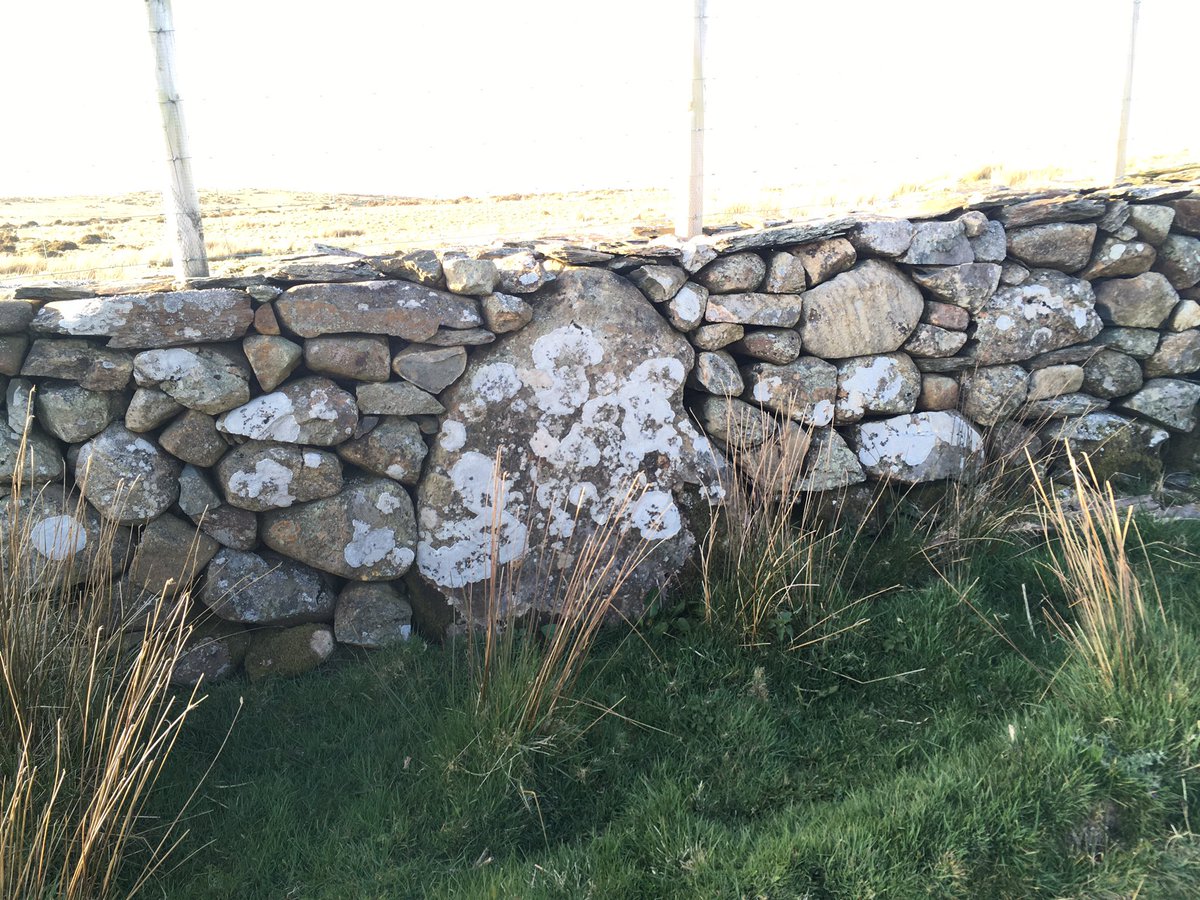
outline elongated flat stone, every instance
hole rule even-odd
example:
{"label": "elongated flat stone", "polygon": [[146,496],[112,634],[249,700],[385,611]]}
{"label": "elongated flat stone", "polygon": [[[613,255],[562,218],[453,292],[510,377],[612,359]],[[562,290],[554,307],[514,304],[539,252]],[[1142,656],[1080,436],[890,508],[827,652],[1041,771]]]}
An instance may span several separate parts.
{"label": "elongated flat stone", "polygon": [[327,334],[359,333],[397,336],[410,341],[428,341],[436,334],[439,326],[460,329],[474,328],[483,325],[476,300],[400,280],[387,280],[356,283],[301,285],[288,290],[274,302],[277,317],[284,326],[305,339]]}
{"label": "elongated flat stone", "polygon": [[163,348],[195,343],[224,341],[240,338],[246,334],[253,320],[250,298],[242,291],[223,289],[134,294],[49,302],[37,313],[29,327],[34,334],[109,337],[109,348]]}

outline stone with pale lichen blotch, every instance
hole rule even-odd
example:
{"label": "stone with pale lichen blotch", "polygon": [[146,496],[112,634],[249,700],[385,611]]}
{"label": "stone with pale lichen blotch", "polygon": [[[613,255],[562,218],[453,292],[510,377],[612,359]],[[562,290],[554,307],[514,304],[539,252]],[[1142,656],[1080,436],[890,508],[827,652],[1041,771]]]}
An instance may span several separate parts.
{"label": "stone with pale lichen blotch", "polygon": [[391,479],[363,475],[347,480],[342,490],[334,496],[264,513],[261,518],[262,541],[271,549],[325,572],[353,580],[374,581],[396,579],[409,571],[415,557],[416,525],[412,502],[405,488]]}

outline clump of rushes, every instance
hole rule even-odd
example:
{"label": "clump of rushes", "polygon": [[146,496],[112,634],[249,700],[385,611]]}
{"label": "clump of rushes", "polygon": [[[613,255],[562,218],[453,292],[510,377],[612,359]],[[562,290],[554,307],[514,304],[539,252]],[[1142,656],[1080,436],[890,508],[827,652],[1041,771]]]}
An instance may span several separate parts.
{"label": "clump of rushes", "polygon": [[1148,634],[1155,625],[1165,623],[1165,613],[1151,572],[1144,582],[1131,562],[1134,554],[1146,560],[1146,548],[1133,516],[1133,507],[1120,505],[1110,484],[1099,484],[1086,455],[1081,462],[1068,451],[1067,460],[1071,482],[1069,491],[1053,490],[1038,478],[1037,491],[1041,524],[1052,540],[1049,568],[1068,600],[1070,616],[1052,615],[1052,621],[1108,689],[1134,685],[1144,661]]}
{"label": "clump of rushes", "polygon": [[[748,645],[763,645],[776,640],[795,650],[827,640],[868,621],[849,614],[877,592],[855,597],[853,583],[869,546],[879,535],[869,533],[879,507],[880,491],[869,495],[862,503],[852,502],[849,491],[837,489],[817,493],[808,491],[804,473],[823,466],[817,454],[830,453],[831,444],[814,440],[814,431],[759,409],[759,422],[729,422],[726,461],[720,476],[723,499],[714,510],[700,549],[700,577],[706,622],[730,627]],[[752,445],[744,439],[747,431],[763,438]]]}
{"label": "clump of rushes", "polygon": [[[101,898],[138,892],[177,844],[178,818],[149,827],[142,810],[187,717],[199,701],[196,692],[177,694],[169,689],[170,676],[187,640],[186,602],[155,596],[141,612],[144,632],[123,629],[115,578],[128,547],[128,530],[107,523],[85,532],[82,525],[90,514],[79,497],[56,484],[38,490],[21,482],[29,464],[27,443],[22,445],[0,523],[3,563],[0,573],[0,824],[0,898]],[[43,554],[48,541],[52,547],[73,546],[75,552]],[[61,516],[30,515],[34,503],[42,510],[61,511]]]}

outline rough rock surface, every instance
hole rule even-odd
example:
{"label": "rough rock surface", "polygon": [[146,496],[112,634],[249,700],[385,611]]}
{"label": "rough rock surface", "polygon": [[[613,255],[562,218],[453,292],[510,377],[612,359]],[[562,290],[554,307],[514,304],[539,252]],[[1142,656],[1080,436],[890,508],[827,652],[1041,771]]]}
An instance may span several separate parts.
{"label": "rough rock surface", "polygon": [[143,529],[129,568],[128,576],[131,584],[146,591],[160,595],[185,590],[205,568],[219,548],[217,542],[206,535],[198,533],[192,523],[168,513],[156,518]]}
{"label": "rough rock surface", "polygon": [[250,327],[253,314],[249,297],[241,291],[216,289],[108,296],[50,302],[40,309],[29,327],[36,334],[109,337],[109,348],[151,348],[240,339]]}
{"label": "rough rock surface", "polygon": [[963,375],[961,384],[962,412],[975,423],[989,426],[1013,415],[1026,400],[1030,378],[1029,374],[1021,367],[1016,365],[999,365],[979,368]]}
{"label": "rough rock surface", "polygon": [[217,423],[218,429],[226,433],[261,440],[331,446],[350,438],[358,421],[357,405],[353,396],[326,378],[314,376],[299,379],[272,393],[260,396],[222,416]]}
{"label": "rough rock surface", "polygon": [[209,619],[196,625],[172,672],[171,684],[176,686],[191,687],[199,683],[216,683],[231,677],[240,669],[250,643],[250,636],[241,626],[213,619]]}
{"label": "rough rock surface", "polygon": [[1137,360],[1119,351],[1105,349],[1100,351],[1085,362],[1082,389],[1088,393],[1104,399],[1110,399],[1134,393],[1142,386],[1144,378],[1141,366]]}
{"label": "rough rock surface", "polygon": [[837,367],[831,363],[811,356],[803,356],[791,363],[784,365],[754,363],[741,369],[746,385],[745,398],[777,413],[812,426],[830,425],[834,419],[837,395]]}
{"label": "rough rock surface", "polygon": [[273,391],[288,378],[301,361],[303,352],[300,346],[283,337],[266,335],[250,335],[243,342],[243,348],[260,387],[265,391]]}
{"label": "rough rock surface", "polygon": [[372,474],[389,477],[403,484],[415,485],[419,477],[424,459],[428,451],[419,427],[414,421],[408,418],[384,416],[376,427],[360,438],[338,445],[337,452],[342,459]]}
{"label": "rough rock surface", "polygon": [[803,294],[803,322],[800,328],[802,342],[810,354],[831,359],[891,352],[899,349],[912,334],[924,310],[924,303],[919,290],[892,265],[878,260],[870,260]]}
{"label": "rough rock surface", "polygon": [[833,238],[798,247],[793,251],[795,258],[800,261],[806,273],[809,286],[815,286],[825,282],[834,276],[851,268],[857,260],[857,254],[852,244],[844,238]]}
{"label": "rough rock surface", "polygon": [[636,269],[630,273],[630,278],[649,300],[656,303],[668,301],[674,296],[687,280],[687,273],[676,266],[648,265]]}
{"label": "rough rock surface", "polygon": [[1089,340],[1099,334],[1103,325],[1094,308],[1095,298],[1089,283],[1049,269],[1033,271],[1023,284],[999,289],[977,315],[975,338],[979,345],[976,360],[982,365],[1018,361],[1052,350]]}
{"label": "rough rock surface", "polygon": [[216,475],[226,502],[236,507],[254,512],[261,512],[332,496],[340,491],[343,484],[342,465],[338,457],[326,451],[286,444],[250,441],[229,452],[216,466]]}
{"label": "rough rock surface", "polygon": [[392,370],[407,381],[432,394],[438,394],[460,377],[466,366],[467,352],[463,346],[447,347],[430,347],[419,345],[410,345],[396,354],[392,362]]}
{"label": "rough rock surface", "polygon": [[901,262],[914,265],[956,265],[973,262],[974,256],[962,222],[957,220],[950,222],[923,222],[915,225],[911,242],[905,253],[900,258]]}
{"label": "rough rock surface", "polygon": [[[721,398],[705,395],[694,411],[703,427],[704,433],[732,449],[741,450],[762,444],[776,429],[775,421],[769,412],[734,398]],[[830,393],[830,417],[832,414],[832,387]]]}
{"label": "rough rock surface", "polygon": [[[689,281],[662,307],[669,322],[678,330],[687,332],[701,327],[706,315],[709,295],[707,289]],[[709,327],[720,328],[729,328],[740,327],[730,325],[724,326],[718,325]]]}
{"label": "rough rock surface", "polygon": [[335,646],[335,640],[331,627],[324,624],[303,624],[285,628],[267,628],[254,631],[244,661],[246,673],[252,681],[270,677],[292,677],[310,671],[332,656]]}
{"label": "rough rock surface", "polygon": [[410,569],[415,555],[416,527],[412,502],[405,489],[392,480],[373,476],[360,476],[347,481],[342,491],[335,496],[266,513],[262,517],[262,538],[266,545],[280,553],[326,572],[353,580],[374,581],[398,578]]}
{"label": "rough rock surface", "polygon": [[48,382],[42,384],[36,395],[35,404],[37,420],[50,435],[69,443],[79,443],[101,432],[113,421],[119,417],[123,398],[118,392],[99,392],[87,390],[76,384],[61,382]]}
{"label": "rough rock surface", "polygon": [[75,381],[84,389],[99,391],[118,391],[126,388],[133,371],[133,357],[127,352],[100,347],[89,341],[73,339],[40,339],[33,341],[20,367],[21,375],[27,377],[44,377]]}
{"label": "rough rock surface", "polygon": [[1009,254],[1032,267],[1055,268],[1067,273],[1078,272],[1087,265],[1091,257],[1097,230],[1095,224],[1053,223],[1018,229],[1009,229],[1007,235]]}
{"label": "rough rock surface", "polygon": [[404,416],[427,414],[437,415],[444,411],[444,407],[434,396],[407,382],[390,382],[373,384],[359,384],[356,389],[356,401],[359,411],[365,415],[381,415]]}
{"label": "rough rock surface", "polygon": [[894,258],[903,255],[912,243],[914,231],[912,223],[902,219],[881,219],[861,223],[850,231],[848,238],[859,254]]}
{"label": "rough rock surface", "polygon": [[138,388],[133,395],[125,412],[125,424],[130,431],[141,433],[153,430],[168,421],[184,408],[179,403],[157,388]]}
{"label": "rough rock surface", "polygon": [[756,291],[766,275],[766,264],[757,253],[745,252],[724,256],[712,262],[694,276],[695,280],[712,294],[746,293]]}
{"label": "rough rock surface", "polygon": [[820,428],[813,431],[810,445],[806,454],[801,476],[796,489],[805,492],[832,491],[840,490],[866,480],[866,475],[856,454],[849,448],[841,434],[832,428]]}
{"label": "rough rock surface", "polygon": [[777,364],[786,364],[798,359],[802,349],[802,342],[798,333],[791,329],[782,329],[762,328],[746,332],[742,338],[730,345],[731,351],[747,357]]}
{"label": "rough rock surface", "polygon": [[1138,392],[1118,403],[1122,408],[1176,431],[1187,432],[1193,430],[1196,424],[1196,405],[1200,400],[1200,385],[1182,380],[1165,378],[1147,380]]}
{"label": "rough rock surface", "polygon": [[481,305],[485,326],[497,335],[521,329],[532,318],[532,308],[527,302],[519,297],[501,293],[492,293],[482,299]]}
{"label": "rough rock surface", "polygon": [[1073,364],[1063,364],[1041,368],[1030,374],[1027,401],[1032,402],[1048,399],[1079,391],[1084,382],[1084,370],[1081,366]]}
{"label": "rough rock surface", "polygon": [[921,384],[921,375],[912,361],[905,353],[853,358],[841,361],[837,367],[837,397],[834,422],[842,424],[860,421],[864,415],[889,414],[913,411]]}
{"label": "rough rock surface", "polygon": [[1075,418],[1056,420],[1041,430],[1041,438],[1053,444],[1068,445],[1078,458],[1084,454],[1100,482],[1114,478],[1154,478],[1162,472],[1161,452],[1169,437],[1169,432],[1155,426],[1102,410]]}
{"label": "rough rock surface", "polygon": [[284,625],[327,621],[332,618],[335,606],[335,595],[329,578],[314,569],[273,553],[260,554],[221,548],[213,558],[200,597],[206,606],[222,619],[252,625]]}
{"label": "rough rock surface", "polygon": [[1172,286],[1178,290],[1183,290],[1200,283],[1200,238],[1174,234],[1166,238],[1158,250],[1158,254],[1154,268],[1165,275]]}
{"label": "rough rock surface", "polygon": [[925,323],[918,323],[912,335],[903,346],[904,351],[914,357],[941,358],[954,356],[967,343],[967,336],[964,332],[949,330]]}
{"label": "rough rock surface", "polygon": [[1176,211],[1169,206],[1150,204],[1136,204],[1129,207],[1128,223],[1133,226],[1139,238],[1152,245],[1158,246],[1167,236],[1176,215]]}
{"label": "rough rock surface", "polygon": [[319,337],[308,340],[304,343],[303,354],[305,364],[312,372],[333,377],[372,382],[383,382],[388,380],[390,374],[391,354],[387,338],[379,335],[348,335]]}
{"label": "rough rock surface", "polygon": [[1002,267],[993,263],[967,263],[962,265],[932,268],[916,268],[912,270],[913,279],[936,298],[976,313],[999,287]]}
{"label": "rough rock surface", "polygon": [[104,518],[123,524],[145,524],[165,512],[175,501],[178,495],[181,464],[161,450],[156,444],[118,424],[112,424],[101,433],[80,447],[74,468],[76,480],[85,499],[95,507]]}
{"label": "rough rock surface", "polygon": [[1105,322],[1122,327],[1145,328],[1158,328],[1179,301],[1178,294],[1162,274],[1155,272],[1147,272],[1133,277],[1099,281],[1094,283],[1097,311]]}
{"label": "rough rock surface", "polygon": [[305,339],[328,334],[359,333],[396,336],[411,341],[427,341],[435,336],[440,326],[456,329],[469,329],[483,325],[477,301],[403,281],[372,281],[359,283],[302,285],[288,289],[274,304],[278,318],[285,327]]}
{"label": "rough rock surface", "polygon": [[56,441],[33,428],[25,436],[25,447],[22,448],[22,432],[0,426],[0,487],[6,490],[10,489],[12,478],[20,464],[22,485],[39,486],[62,479],[65,470],[62,453]]}
{"label": "rough rock surface", "polygon": [[185,407],[212,415],[216,415],[246,403],[250,398],[249,373],[245,365],[228,353],[206,347],[147,350],[134,358],[134,377],[138,387],[156,387]]}
{"label": "rough rock surface", "polygon": [[723,351],[697,353],[694,367],[688,378],[689,385],[719,396],[737,396],[743,393],[744,384],[736,363],[731,355]]}
{"label": "rough rock surface", "polygon": [[187,410],[160,433],[158,443],[168,452],[187,463],[204,467],[215,465],[228,449],[229,445],[222,434],[217,431],[213,417],[194,410]]}
{"label": "rough rock surface", "polygon": [[807,288],[807,276],[802,261],[790,253],[784,252],[777,252],[771,255],[768,264],[766,279],[763,285],[763,290],[769,293],[801,293]]}
{"label": "rough rock surface", "polygon": [[499,279],[499,273],[493,261],[484,259],[473,259],[465,257],[447,257],[442,260],[443,273],[448,290],[460,294],[476,296],[484,296],[493,292]]}
{"label": "rough rock surface", "polygon": [[336,640],[340,643],[372,649],[378,649],[404,642],[412,636],[412,610],[409,602],[396,585],[387,583],[353,583],[346,586],[338,596],[334,620],[334,633]]}
{"label": "rough rock surface", "polygon": [[940,412],[923,412],[859,424],[852,429],[852,441],[864,470],[880,478],[908,484],[945,479],[961,479],[971,474],[981,461],[983,453],[983,438],[961,414],[951,411]]}
{"label": "rough rock surface", "polygon": [[[447,412],[418,489],[419,524],[418,567],[423,580],[461,607],[471,586],[483,581],[494,567],[521,561],[524,570],[544,574],[519,580],[512,599],[514,613],[554,596],[544,582],[570,571],[580,547],[615,515],[629,524],[632,540],[652,541],[652,556],[622,587],[620,601],[636,612],[646,591],[675,574],[694,543],[677,499],[686,492],[706,496],[716,490],[708,444],[694,428],[679,401],[694,352],[661,318],[633,285],[617,275],[597,270],[569,270],[538,301],[531,325],[474,357],[463,377],[445,395]],[[498,418],[485,413],[500,403],[509,413]],[[498,454],[502,478],[492,472]],[[494,541],[498,559],[490,559]]]}
{"label": "rough rock surface", "polygon": [[710,295],[705,310],[705,317],[708,322],[784,327],[794,327],[800,319],[803,308],[803,295],[758,293],[729,293]]}
{"label": "rough rock surface", "polygon": [[[31,487],[19,495],[11,495],[0,500],[0,562],[14,582],[25,584],[50,578],[58,585],[70,586],[84,582],[90,571],[116,573],[123,561],[128,535],[105,526],[94,509],[82,502],[78,491],[53,488],[39,491]],[[15,560],[11,555],[12,549],[19,544],[21,552]],[[14,539],[10,531],[15,523],[20,537]]]}
{"label": "rough rock surface", "polygon": [[1188,375],[1200,370],[1200,328],[1176,333],[1163,334],[1154,353],[1143,361],[1144,377],[1151,378],[1163,375]]}
{"label": "rough rock surface", "polygon": [[1148,271],[1157,256],[1154,247],[1143,241],[1124,240],[1114,237],[1104,237],[1097,246],[1090,263],[1079,276],[1088,279],[1103,277],[1126,276],[1138,275]]}

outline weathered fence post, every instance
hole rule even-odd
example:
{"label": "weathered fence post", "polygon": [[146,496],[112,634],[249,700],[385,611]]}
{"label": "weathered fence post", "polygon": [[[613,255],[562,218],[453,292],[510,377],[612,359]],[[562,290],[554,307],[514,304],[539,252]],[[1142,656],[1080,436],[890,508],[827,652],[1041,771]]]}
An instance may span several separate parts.
{"label": "weathered fence post", "polygon": [[704,79],[704,55],[706,24],[706,0],[694,0],[694,17],[692,35],[692,59],[691,94],[688,112],[690,137],[690,158],[687,181],[683,186],[678,215],[675,225],[676,235],[682,238],[690,238],[702,233],[703,217],[704,166],[704,122],[705,102]]}
{"label": "weathered fence post", "polygon": [[175,82],[175,42],[170,0],[146,0],[151,39],[154,46],[158,97],[168,154],[169,184],[164,193],[167,223],[173,238],[172,252],[176,277],[181,279],[208,276],[208,267],[197,191],[193,182],[186,130],[179,96]]}
{"label": "weathered fence post", "polygon": [[1141,0],[1132,0],[1132,18],[1130,31],[1129,48],[1116,154],[1115,180],[1121,180],[1126,172],[1126,154],[1134,72],[1137,31]]}

